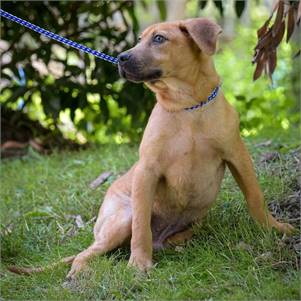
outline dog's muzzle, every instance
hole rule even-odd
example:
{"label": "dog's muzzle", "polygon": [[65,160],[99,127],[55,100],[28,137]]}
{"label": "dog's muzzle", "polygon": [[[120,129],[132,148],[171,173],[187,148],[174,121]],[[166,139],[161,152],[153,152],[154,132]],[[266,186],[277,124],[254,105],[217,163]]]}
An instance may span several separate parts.
{"label": "dog's muzzle", "polygon": [[118,67],[120,76],[130,81],[135,82],[141,82],[158,80],[162,75],[162,71],[160,69],[156,68],[150,68],[144,63],[139,61],[135,58],[133,54],[128,51],[121,53],[118,57]]}

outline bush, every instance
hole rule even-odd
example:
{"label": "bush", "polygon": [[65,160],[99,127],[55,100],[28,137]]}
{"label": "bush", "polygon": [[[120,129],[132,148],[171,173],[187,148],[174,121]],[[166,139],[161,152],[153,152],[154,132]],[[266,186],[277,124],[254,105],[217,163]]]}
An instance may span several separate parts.
{"label": "bush", "polygon": [[[3,105],[18,110],[24,110],[31,118],[41,120],[44,125],[53,129],[59,127],[63,130],[67,125],[69,138],[77,138],[81,140],[99,141],[106,142],[112,134],[115,141],[121,142],[130,138],[135,140],[139,135],[139,128],[143,127],[153,103],[153,95],[141,85],[136,85],[120,80],[116,66],[47,39],[13,22],[5,20],[1,24],[2,40],[7,42],[7,50],[2,53],[2,94],[0,100]],[[7,11],[44,28],[92,48],[114,56],[125,49],[129,48],[137,39],[138,21],[135,13],[133,1],[94,1],[90,2],[74,1],[47,1],[39,2],[3,3],[2,8]]]}
{"label": "bush", "polygon": [[[7,48],[2,54],[2,91],[0,102],[7,107],[25,112],[30,118],[39,120],[46,127],[63,131],[68,138],[84,141],[100,142],[104,143],[112,141],[119,143],[138,140],[154,103],[154,95],[143,86],[120,80],[116,66],[47,39],[17,24],[6,20],[1,23],[2,41],[6,43]],[[273,84],[263,77],[254,83],[251,78],[255,67],[251,65],[253,49],[256,44],[256,31],[263,23],[268,16],[261,12],[261,6],[254,6],[252,27],[238,26],[236,38],[229,43],[221,44],[221,50],[216,56],[216,64],[223,81],[223,90],[227,99],[237,108],[241,115],[241,128],[244,135],[254,135],[266,127],[275,127],[287,129],[300,121],[298,105],[293,91],[300,91],[300,62],[292,59],[294,53],[290,45],[282,43],[276,70],[273,76]],[[3,9],[42,27],[83,44],[114,56],[136,43],[139,26],[137,10],[142,21],[141,12],[147,13],[136,9],[134,1],[103,1],[99,2],[55,1],[46,2],[3,2]],[[142,1],[146,7],[148,2]]]}

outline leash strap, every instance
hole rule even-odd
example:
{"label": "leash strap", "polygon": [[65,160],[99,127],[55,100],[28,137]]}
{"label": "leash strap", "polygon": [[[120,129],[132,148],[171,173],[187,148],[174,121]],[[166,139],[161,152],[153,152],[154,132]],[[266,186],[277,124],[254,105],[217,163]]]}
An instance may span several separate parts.
{"label": "leash strap", "polygon": [[206,105],[215,99],[218,94],[219,90],[220,90],[221,84],[218,85],[218,86],[214,88],[214,89],[207,99],[207,100],[191,107],[186,108],[183,110],[189,111],[193,111]]}
{"label": "leash strap", "polygon": [[[52,39],[81,51],[92,55],[96,57],[114,64],[118,64],[118,59],[106,54],[99,51],[94,50],[81,44],[75,42],[69,39],[63,37],[57,34],[51,32],[29,22],[13,15],[7,12],[0,8],[0,16],[19,24],[32,30],[48,38]],[[207,99],[207,100],[191,107],[185,108],[186,111],[193,111],[206,105],[210,102],[215,99],[218,94],[220,88],[219,84],[212,92]]]}
{"label": "leash strap", "polygon": [[57,34],[51,32],[31,23],[13,15],[1,9],[0,10],[0,16],[17,23],[30,29],[42,35],[74,48],[86,53],[91,54],[96,57],[109,62],[116,64],[118,63],[118,59],[109,55],[103,53],[99,51],[94,50],[81,44],[75,42],[69,39],[63,37]]}

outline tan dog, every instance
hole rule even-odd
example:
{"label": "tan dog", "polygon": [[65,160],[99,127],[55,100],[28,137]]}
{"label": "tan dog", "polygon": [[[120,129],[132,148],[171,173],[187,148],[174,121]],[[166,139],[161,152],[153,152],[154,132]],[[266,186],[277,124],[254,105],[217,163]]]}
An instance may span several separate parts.
{"label": "tan dog", "polygon": [[288,233],[293,229],[291,225],[278,222],[265,208],[263,196],[257,181],[250,157],[240,137],[238,115],[225,99],[221,91],[216,98],[205,106],[191,111],[184,110],[206,100],[211,93],[220,83],[211,56],[215,53],[217,40],[221,27],[209,20],[200,18],[182,21],[162,23],[151,26],[143,32],[139,43],[133,48],[119,56],[119,70],[122,76],[130,81],[143,82],[156,94],[157,102],[153,110],[143,136],[139,152],[139,159],[127,173],[115,181],[108,190],[100,210],[94,230],[95,241],[91,246],[76,256],[63,260],[73,262],[68,277],[73,278],[86,264],[91,257],[105,253],[119,246],[131,238],[131,255],[129,264],[145,271],[151,268],[153,247],[158,249],[168,244],[176,244],[192,237],[191,225],[201,221],[213,203],[220,189],[226,165],[228,166],[244,194],[251,214],[257,222],[268,228],[274,227],[281,232]]}

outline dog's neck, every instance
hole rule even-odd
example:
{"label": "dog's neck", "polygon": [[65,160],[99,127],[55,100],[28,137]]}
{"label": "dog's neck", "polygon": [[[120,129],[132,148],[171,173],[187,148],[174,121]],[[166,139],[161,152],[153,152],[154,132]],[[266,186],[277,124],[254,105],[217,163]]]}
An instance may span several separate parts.
{"label": "dog's neck", "polygon": [[211,58],[205,62],[194,64],[182,72],[181,71],[181,76],[174,77],[165,77],[155,82],[145,84],[154,92],[155,92],[158,103],[166,110],[172,112],[184,110],[185,108],[190,107],[202,102],[205,102],[215,87],[219,86],[220,79],[215,69],[212,59]]}

